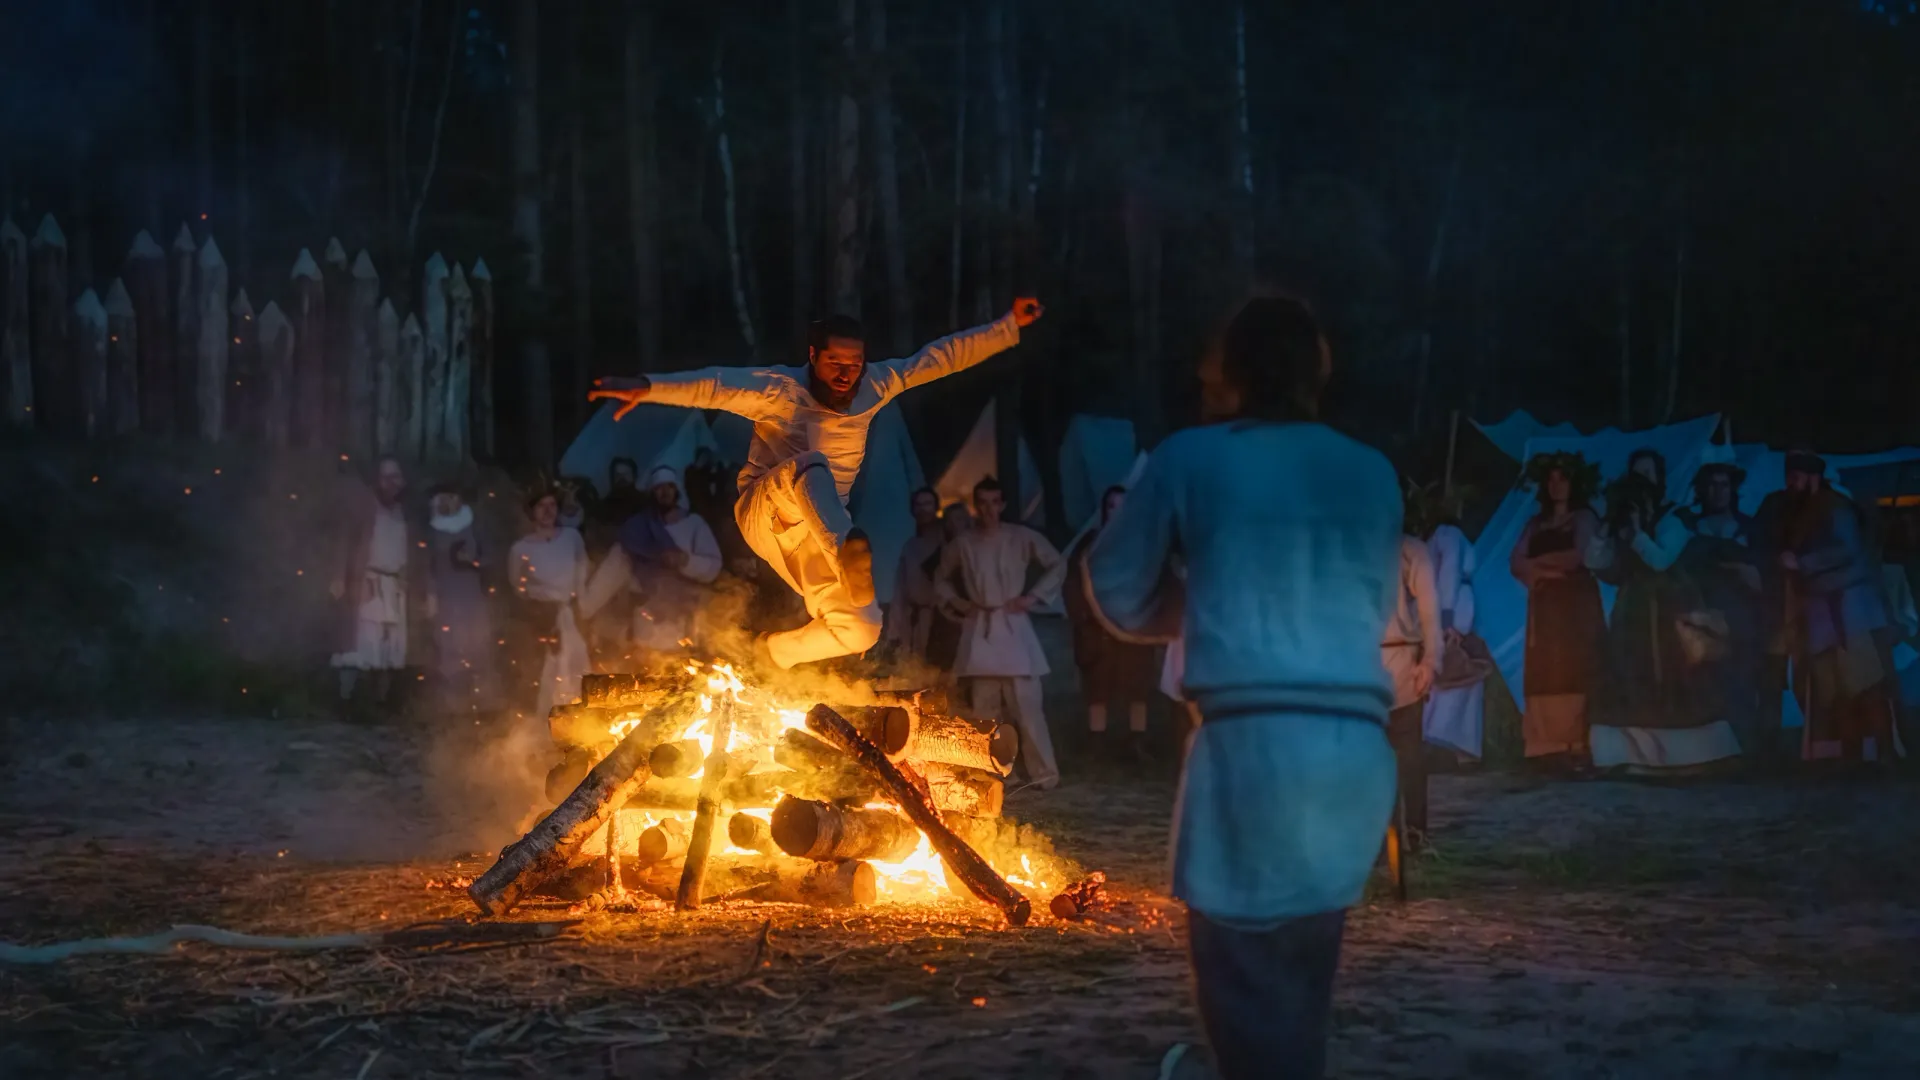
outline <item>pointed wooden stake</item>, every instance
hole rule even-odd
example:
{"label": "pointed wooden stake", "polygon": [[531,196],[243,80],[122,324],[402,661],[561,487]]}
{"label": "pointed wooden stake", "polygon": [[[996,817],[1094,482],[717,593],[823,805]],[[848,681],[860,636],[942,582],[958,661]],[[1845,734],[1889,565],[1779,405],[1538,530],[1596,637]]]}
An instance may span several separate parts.
{"label": "pointed wooden stake", "polygon": [[296,343],[294,327],[277,303],[270,301],[259,317],[258,336],[263,381],[261,428],[266,445],[275,449],[284,449],[292,444],[292,421],[294,403]]}
{"label": "pointed wooden stake", "polygon": [[107,365],[107,314],[95,291],[88,287],[73,305],[70,328],[75,396],[78,406],[79,431],[88,439],[103,438],[110,432]]}
{"label": "pointed wooden stake", "polygon": [[139,430],[141,418],[138,321],[131,295],[122,279],[115,278],[110,285],[105,303],[107,326],[108,433],[117,436],[124,436]]}
{"label": "pointed wooden stake", "polygon": [[287,316],[292,326],[294,351],[289,404],[292,440],[296,445],[314,450],[327,446],[325,427],[328,356],[326,352],[326,291],[321,271],[309,250],[302,248],[291,271],[291,295]]}
{"label": "pointed wooden stake", "polygon": [[29,255],[31,300],[33,391],[36,424],[43,429],[71,431],[77,428],[78,410],[70,368],[66,239],[51,214],[44,217],[31,242]]}
{"label": "pointed wooden stake", "polygon": [[140,397],[140,429],[149,435],[164,437],[174,430],[175,410],[173,398],[176,379],[166,253],[144,229],[137,234],[125,260],[124,277],[134,310]]}
{"label": "pointed wooden stake", "polygon": [[4,392],[5,422],[8,426],[27,427],[33,424],[33,373],[32,369],[27,241],[25,235],[10,217],[0,223],[0,392]]}

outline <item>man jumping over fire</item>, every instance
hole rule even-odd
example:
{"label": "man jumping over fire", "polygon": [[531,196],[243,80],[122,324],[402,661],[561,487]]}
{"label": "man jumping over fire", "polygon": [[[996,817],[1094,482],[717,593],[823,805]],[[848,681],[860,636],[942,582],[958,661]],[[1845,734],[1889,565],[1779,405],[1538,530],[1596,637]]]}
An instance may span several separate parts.
{"label": "man jumping over fire", "polygon": [[1023,296],[1000,320],[931,342],[909,358],[867,364],[862,324],[850,316],[833,315],[809,327],[807,367],[707,368],[674,374],[599,379],[588,398],[620,401],[616,421],[643,402],[732,412],[753,422],[754,431],[734,511],[746,543],[803,598],[810,622],[803,627],[768,635],[765,648],[779,668],[864,652],[879,640],[883,618],[874,593],[871,542],[852,525],[846,502],[863,461],[869,424],[881,408],[904,391],[973,366],[1019,343],[1020,332],[1044,312],[1037,300]]}

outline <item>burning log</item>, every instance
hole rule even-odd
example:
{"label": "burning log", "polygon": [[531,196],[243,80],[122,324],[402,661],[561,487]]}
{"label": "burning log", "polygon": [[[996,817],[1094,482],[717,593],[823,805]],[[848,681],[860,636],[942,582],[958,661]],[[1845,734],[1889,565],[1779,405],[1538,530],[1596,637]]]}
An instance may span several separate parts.
{"label": "burning log", "polygon": [[776,855],[780,850],[773,840],[771,827],[767,821],[754,815],[745,813],[734,813],[729,820],[728,833],[730,841],[735,847],[754,851],[763,855]]}
{"label": "burning log", "polygon": [[647,756],[659,738],[659,727],[667,718],[657,712],[625,737],[606,758],[593,767],[575,790],[518,842],[503,850],[496,864],[469,888],[469,895],[484,914],[501,915],[511,911],[536,884],[572,865],[580,848],[648,778]]}
{"label": "burning log", "polygon": [[708,858],[716,819],[720,810],[730,764],[726,750],[733,728],[732,701],[723,697],[711,720],[713,753],[709,756],[700,789],[695,819],[676,899],[676,907],[683,911],[701,907]]}
{"label": "burning log", "polygon": [[946,711],[944,696],[924,692],[910,697],[896,694],[881,695],[886,704],[849,709],[847,720],[892,761],[931,761],[962,766],[1007,775],[1019,753],[1019,736],[1015,726],[994,721],[975,721]]}
{"label": "burning log", "polygon": [[773,749],[774,761],[793,770],[781,786],[786,793],[812,799],[864,803],[872,800],[879,791],[878,783],[849,756],[804,732],[789,729]]}
{"label": "burning log", "polygon": [[877,899],[877,877],[872,867],[864,861],[827,862],[795,865],[783,861],[777,868],[775,878],[751,894],[757,899],[829,908],[873,905]]}
{"label": "burning log", "polygon": [[686,777],[700,771],[703,765],[704,756],[699,739],[684,739],[655,746],[650,757],[650,765],[654,776],[671,778]]}
{"label": "burning log", "polygon": [[639,863],[647,865],[684,857],[687,851],[689,838],[689,826],[681,819],[666,819],[641,833],[637,842],[635,856]]}
{"label": "burning log", "polygon": [[553,708],[548,716],[549,733],[554,744],[563,751],[600,749],[613,740],[610,733],[613,716],[609,709],[587,704],[570,704]]}
{"label": "burning log", "polygon": [[929,797],[913,784],[887,756],[830,707],[816,704],[806,716],[807,728],[854,757],[875,774],[891,798],[915,825],[925,832],[933,848],[943,857],[950,872],[959,878],[974,895],[999,908],[1010,924],[1023,927],[1031,915],[1031,902],[996,873],[990,865],[947,828]]}
{"label": "burning log", "polygon": [[933,761],[925,762],[922,770],[933,804],[945,814],[959,814],[971,817],[998,817],[1003,810],[1004,784],[999,775],[991,772]]}
{"label": "burning log", "polygon": [[919,834],[913,823],[890,809],[847,809],[831,803],[788,797],[775,808],[770,831],[775,844],[788,855],[818,861],[872,859],[884,862],[898,862],[907,858],[918,845]]}

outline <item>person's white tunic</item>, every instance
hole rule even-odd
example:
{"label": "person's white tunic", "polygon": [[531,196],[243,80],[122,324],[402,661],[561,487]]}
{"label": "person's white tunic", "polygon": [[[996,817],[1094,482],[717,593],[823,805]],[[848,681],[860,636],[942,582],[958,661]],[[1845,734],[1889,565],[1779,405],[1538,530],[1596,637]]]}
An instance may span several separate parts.
{"label": "person's white tunic", "polygon": [[[1089,598],[1111,630],[1137,638],[1185,634],[1183,693],[1196,700],[1205,719],[1190,743],[1174,824],[1174,893],[1210,918],[1260,929],[1287,918],[1343,908],[1357,901],[1383,840],[1394,797],[1395,761],[1382,730],[1393,692],[1379,650],[1398,583],[1401,498],[1395,471],[1382,455],[1317,424],[1231,423],[1184,430],[1163,441],[1086,560]],[[1184,553],[1185,589],[1171,587],[1170,562]]]}
{"label": "person's white tunic", "polygon": [[[1477,568],[1473,547],[1462,530],[1450,524],[1438,527],[1426,543],[1434,563],[1434,575],[1443,626],[1450,632],[1463,636],[1473,634],[1476,610],[1472,576]],[[1423,718],[1424,741],[1442,746],[1477,759],[1483,757],[1484,706],[1484,681],[1463,688],[1433,691]]]}
{"label": "person's white tunic", "polygon": [[583,676],[592,669],[587,645],[576,621],[574,602],[585,593],[589,561],[579,531],[562,527],[549,540],[532,535],[521,538],[511,549],[509,565],[517,592],[531,600],[561,604],[554,626],[560,640],[560,648],[546,652],[539,678],[539,692],[534,719],[544,725],[553,706],[579,701]]}
{"label": "person's white tunic", "polygon": [[808,367],[712,368],[650,377],[649,402],[726,411],[751,420],[754,428],[734,513],[746,543],[802,597],[812,621],[805,627],[771,635],[768,643],[775,661],[783,667],[866,651],[879,639],[883,618],[878,600],[858,606],[840,580],[839,552],[853,526],[845,505],[864,459],[869,426],[880,409],[904,391],[973,366],[1019,343],[1019,326],[1011,314],[997,321],[935,341],[908,358],[869,364],[845,412],[828,409],[812,396]]}
{"label": "person's white tunic", "polygon": [[[954,676],[967,679],[971,704],[976,714],[1011,721],[1019,727],[1022,739],[1021,761],[1030,779],[1048,789],[1058,780],[1058,770],[1044,713],[1041,677],[1051,671],[1028,613],[1007,610],[1006,604],[1024,594],[1043,604],[1057,597],[1068,566],[1064,558],[1041,534],[1025,526],[1003,523],[991,529],[976,526],[944,547],[934,585],[943,602],[965,611],[954,667]],[[1043,573],[1030,590],[1026,584],[1030,570],[1037,565]]]}
{"label": "person's white tunic", "polygon": [[362,582],[349,583],[349,587],[363,589],[363,599],[356,616],[355,649],[351,652],[332,656],[332,667],[362,670],[397,670],[405,667],[407,651],[407,608],[404,575],[407,562],[407,526],[403,509],[397,505],[376,508],[369,537],[365,574]]}

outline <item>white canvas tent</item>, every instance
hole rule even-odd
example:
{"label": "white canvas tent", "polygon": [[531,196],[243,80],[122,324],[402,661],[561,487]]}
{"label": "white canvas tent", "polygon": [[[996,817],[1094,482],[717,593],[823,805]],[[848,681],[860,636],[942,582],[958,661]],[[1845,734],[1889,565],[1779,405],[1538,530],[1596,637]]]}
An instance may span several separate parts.
{"label": "white canvas tent", "polygon": [[[956,503],[971,505],[973,487],[979,480],[998,473],[994,403],[989,401],[961,447],[934,486],[943,508]],[[1020,492],[1024,503],[1020,513],[1010,518],[1035,527],[1042,526],[1044,501],[1040,475],[1025,439],[1019,441]]]}
{"label": "white canvas tent", "polygon": [[1527,441],[1537,437],[1577,437],[1580,433],[1570,424],[1546,425],[1524,410],[1516,410],[1500,421],[1488,425],[1474,420],[1475,426],[1499,449],[1514,459],[1525,462]]}
{"label": "white canvas tent", "polygon": [[1062,504],[1067,522],[1083,522],[1097,515],[1101,497],[1108,488],[1125,482],[1134,460],[1137,444],[1132,422],[1124,419],[1077,414],[1069,421],[1060,450],[1059,468]]}
{"label": "white canvas tent", "polygon": [[700,447],[714,448],[714,436],[699,411],[660,405],[642,404],[617,423],[612,419],[618,403],[608,402],[597,411],[562,455],[560,467],[561,475],[585,477],[604,493],[608,482],[608,467],[615,458],[628,457],[636,463],[641,484],[649,470],[664,464],[683,471]]}
{"label": "white canvas tent", "polygon": [[873,547],[876,594],[882,603],[891,601],[901,550],[915,531],[910,504],[912,493],[925,485],[924,472],[897,404],[888,404],[876,414],[869,428],[865,458],[848,503],[855,525],[867,533]]}

